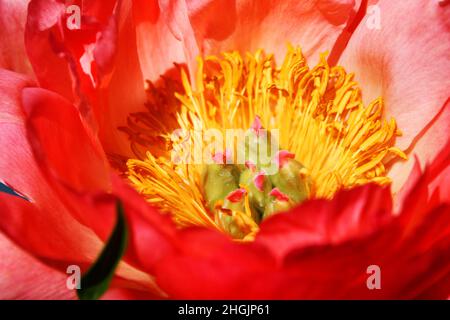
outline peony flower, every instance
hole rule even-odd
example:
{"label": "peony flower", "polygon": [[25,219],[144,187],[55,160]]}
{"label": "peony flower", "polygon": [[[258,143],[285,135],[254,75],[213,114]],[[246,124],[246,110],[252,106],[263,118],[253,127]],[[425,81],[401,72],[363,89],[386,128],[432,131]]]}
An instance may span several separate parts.
{"label": "peony flower", "polygon": [[[449,120],[449,8],[444,1],[363,1],[344,0],[288,1],[212,0],[58,1],[54,0],[4,1],[0,1],[2,42],[0,46],[0,140],[3,152],[0,162],[0,179],[11,193],[0,193],[0,294],[1,298],[76,298],[76,292],[67,288],[68,266],[79,266],[88,279],[108,284],[105,299],[171,298],[272,299],[347,299],[448,298],[450,294],[450,161]],[[277,165],[275,174],[256,157],[237,165],[228,162],[240,148],[212,151],[210,164],[177,162],[170,154],[184,155],[183,142],[197,143],[196,133],[206,129],[245,129],[261,148],[264,132],[279,143],[280,151],[269,155]],[[70,4],[81,8],[80,24],[67,27],[75,12],[66,10]],[[119,258],[102,269],[97,266],[108,249]],[[194,134],[175,137],[172,132],[178,129]],[[252,155],[250,143],[243,146]]]}

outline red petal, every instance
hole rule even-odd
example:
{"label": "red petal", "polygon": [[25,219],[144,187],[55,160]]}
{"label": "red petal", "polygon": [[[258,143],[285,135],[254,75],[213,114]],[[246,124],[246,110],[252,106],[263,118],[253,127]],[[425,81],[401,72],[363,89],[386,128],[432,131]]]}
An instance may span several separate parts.
{"label": "red petal", "polygon": [[[103,240],[107,240],[115,221],[115,206],[117,197],[122,200],[129,222],[131,238],[126,260],[141,270],[150,271],[154,268],[154,261],[160,258],[161,252],[170,252],[170,233],[176,231],[168,216],[163,216],[150,207],[136,192],[128,187],[123,186],[124,182],[113,176],[114,185],[111,184],[111,178],[108,164],[99,144],[84,124],[74,106],[55,94],[42,89],[28,88],[24,90],[24,99],[28,113],[29,135],[33,143],[33,149],[39,160],[47,181],[51,184],[59,199],[81,223],[90,228]],[[127,280],[144,284],[154,294],[162,295],[150,277],[124,264],[118,271],[119,275]]]}
{"label": "red petal", "polygon": [[36,203],[32,203],[20,198],[0,193],[0,209],[2,213],[2,219],[0,219],[0,229],[17,244],[40,259],[63,268],[70,264],[85,266],[93,260],[101,249],[103,245],[96,235],[74,219],[58,198],[54,196],[51,188],[41,184],[41,188],[46,187],[41,194],[34,194]]}
{"label": "red petal", "polygon": [[432,180],[430,187],[430,193],[438,193],[438,202],[450,202],[450,138],[447,143],[441,151],[441,152],[432,163],[430,166],[430,175]]}
{"label": "red petal", "polygon": [[64,13],[65,7],[63,3],[43,0],[38,0],[30,2],[25,33],[25,44],[28,57],[33,67],[34,72],[41,86],[57,92],[70,99],[73,98],[69,67],[64,58],[55,53],[56,48],[54,48],[55,36],[58,32],[58,28],[57,24]]}
{"label": "red petal", "polygon": [[[137,48],[136,32],[132,15],[131,2],[123,2],[123,6],[118,14],[121,19],[119,23],[119,29],[116,36],[117,41],[113,72],[110,80],[101,91],[104,96],[104,100],[92,103],[97,111],[97,118],[100,126],[99,135],[105,151],[111,154],[119,154],[131,157],[132,153],[130,149],[130,144],[127,136],[116,128],[126,124],[130,113],[135,112],[144,111],[145,107],[146,97],[143,74],[141,68]],[[103,41],[108,41],[112,36]]]}
{"label": "red petal", "polygon": [[116,288],[110,288],[101,298],[101,300],[146,300],[161,299],[161,297],[159,296],[152,295],[151,293],[144,291],[130,289]]}
{"label": "red petal", "polygon": [[[268,251],[263,247],[254,243],[247,245],[236,244],[223,234],[203,228],[191,228],[180,231],[177,237],[180,244],[179,249],[166,256],[158,265],[156,272],[156,278],[160,286],[168,293],[170,298],[203,299],[225,299],[266,298],[273,295],[274,283],[265,280],[275,271],[275,263]],[[183,265],[183,272],[178,268]]]}
{"label": "red petal", "polygon": [[[393,217],[389,189],[371,185],[339,192],[334,199],[308,201],[289,212],[276,215],[264,221],[254,243],[237,244],[211,230],[199,229],[189,229],[180,233],[180,249],[167,256],[157,268],[157,279],[163,289],[174,298],[244,298],[257,299],[310,298],[391,299],[424,297],[445,298],[449,295],[448,286],[450,275],[450,257],[447,253],[450,248],[450,205],[441,204],[428,196],[427,188],[435,175],[449,166],[447,153],[435,162],[416,182],[406,200],[404,208],[398,217]],[[369,290],[366,283],[370,275],[367,270],[372,264],[381,267],[381,290]],[[183,274],[177,269],[177,265],[183,265]]]}
{"label": "red petal", "polygon": [[[74,1],[80,8],[82,13],[80,29],[69,30],[67,26],[68,16],[66,12],[66,5],[62,3],[48,0],[37,0],[30,3],[25,38],[25,42],[29,57],[41,86],[59,93],[69,99],[76,98],[83,100],[79,90],[83,89],[84,96],[95,86],[99,85],[103,77],[109,74],[112,70],[114,57],[116,49],[117,22],[113,10],[116,4],[115,0],[103,1],[101,5],[92,0]],[[72,83],[74,91],[72,94]],[[74,77],[73,82],[70,77]]]}
{"label": "red petal", "polygon": [[109,188],[109,166],[102,149],[95,137],[87,131],[75,107],[61,97],[51,92],[37,88],[28,88],[23,90],[23,103],[28,116],[29,135],[39,161],[41,161],[42,166],[51,168],[52,173],[65,184],[76,190],[82,191],[93,190],[105,190]]}
{"label": "red petal", "polygon": [[82,8],[81,29],[69,30],[66,26],[65,4],[48,0],[37,0],[30,3],[26,32],[26,45],[28,54],[41,87],[57,92],[75,104],[89,125],[99,130],[99,135],[108,152],[130,154],[130,149],[125,135],[116,129],[124,124],[129,113],[143,109],[145,100],[145,90],[136,50],[135,32],[131,15],[131,3],[111,0],[101,2],[89,0],[75,2]]}
{"label": "red petal", "polygon": [[134,258],[138,261],[141,268],[152,275],[156,264],[165,254],[170,254],[175,248],[175,243],[176,229],[174,224],[170,217],[161,213],[147,203],[135,190],[130,187],[119,177],[114,177],[113,182],[113,191],[123,202],[129,225],[131,238],[129,248],[127,252],[130,258]]}
{"label": "red petal", "polygon": [[[389,211],[389,204],[385,204],[388,191],[375,186],[367,186],[356,190],[344,191],[332,201],[315,201],[302,205],[303,211],[276,215],[263,224],[255,242],[243,244],[233,242],[213,231],[199,228],[182,231],[179,236],[180,249],[170,254],[159,264],[156,273],[158,283],[173,298],[245,299],[358,298],[412,298],[425,295],[442,298],[448,296],[448,290],[430,291],[450,275],[450,257],[444,253],[450,249],[449,231],[450,213],[448,206],[427,210],[428,214],[421,214],[421,222],[411,216],[406,219],[393,218]],[[369,276],[366,269],[372,265],[378,265],[381,269],[382,290],[369,290],[366,283]],[[178,265],[183,265],[183,272],[179,271]],[[354,199],[361,194],[362,200]],[[316,220],[314,213],[321,217]]]}
{"label": "red petal", "polygon": [[275,215],[262,223],[260,232],[257,236],[256,241],[266,244],[280,257],[285,256],[289,251],[307,246],[337,244],[353,237],[371,233],[381,226],[391,216],[391,201],[389,189],[382,189],[372,184],[352,190],[338,193],[332,201],[324,200],[312,200],[300,205],[288,212]]}

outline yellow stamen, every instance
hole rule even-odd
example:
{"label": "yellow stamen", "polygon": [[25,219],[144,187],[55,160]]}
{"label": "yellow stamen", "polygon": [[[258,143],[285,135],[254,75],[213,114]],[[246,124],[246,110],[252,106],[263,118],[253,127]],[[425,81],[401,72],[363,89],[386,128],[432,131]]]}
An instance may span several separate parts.
{"label": "yellow stamen", "polygon": [[[380,97],[365,107],[362,102],[361,92],[353,78],[354,74],[348,74],[341,66],[329,67],[323,54],[318,65],[310,70],[300,49],[290,47],[281,67],[277,68],[273,56],[258,51],[255,55],[247,54],[244,59],[238,52],[223,53],[223,58],[212,56],[198,60],[195,89],[191,84],[185,71],[181,69],[181,80],[184,90],[171,91],[175,86],[165,86],[159,91],[150,85],[149,100],[154,102],[161,96],[162,108],[138,115],[132,114],[128,130],[137,158],[127,160],[127,175],[130,182],[150,203],[171,214],[180,225],[200,225],[225,230],[217,216],[225,213],[220,210],[211,213],[206,205],[201,178],[202,166],[194,164],[173,164],[170,160],[170,151],[177,148],[181,142],[171,140],[172,129],[199,130],[214,128],[223,132],[227,129],[249,129],[256,115],[260,117],[263,127],[269,130],[279,129],[280,148],[295,153],[295,158],[306,168],[299,174],[311,181],[310,198],[331,198],[340,188],[349,188],[368,183],[389,184],[385,164],[394,158],[406,158],[405,154],[394,146],[396,136],[400,134],[394,119],[383,120],[383,101]],[[247,195],[244,212],[233,212],[231,216],[240,228],[248,231],[243,240],[252,239],[259,228],[251,217]],[[197,136],[191,134],[188,141],[202,143]],[[145,121],[141,126],[136,125],[141,116]]]}

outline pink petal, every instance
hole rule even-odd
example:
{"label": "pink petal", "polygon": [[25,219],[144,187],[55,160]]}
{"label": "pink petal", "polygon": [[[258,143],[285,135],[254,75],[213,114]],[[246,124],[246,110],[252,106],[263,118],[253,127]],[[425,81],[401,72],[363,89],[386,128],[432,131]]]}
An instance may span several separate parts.
{"label": "pink petal", "polygon": [[356,73],[356,80],[362,85],[364,101],[369,101],[381,96],[385,99],[386,107],[386,118],[394,117],[397,121],[399,127],[403,134],[398,140],[398,146],[404,150],[412,146],[414,140],[443,107],[449,96],[450,80],[447,73],[450,68],[450,61],[447,56],[450,49],[450,42],[448,38],[450,27],[450,11],[448,6],[444,7],[440,6],[437,1],[423,1],[419,0],[403,1],[379,0],[376,6],[379,10],[381,30],[369,28],[368,19],[374,19],[375,15],[368,15],[358,27],[343,54],[340,64],[346,67],[348,71]]}
{"label": "pink petal", "polygon": [[0,260],[0,299],[22,299],[20,300],[35,299],[39,300],[48,299],[54,300],[65,299],[76,299],[76,291],[67,289],[66,282],[69,275],[62,273],[43,264],[31,255],[20,248],[0,233],[0,254],[2,258]]}
{"label": "pink petal", "polygon": [[25,87],[33,84],[22,76],[0,69],[0,143],[3,155],[0,159],[0,179],[24,196],[28,198],[31,202],[10,195],[0,194],[2,198],[0,202],[2,219],[0,219],[0,227],[10,238],[37,255],[44,256],[51,260],[84,261],[94,257],[95,253],[101,248],[101,243],[90,230],[86,229],[75,220],[55,194],[52,186],[48,184],[33,155],[32,149],[26,137],[25,123],[21,100],[21,91]]}
{"label": "pink petal", "polygon": [[281,61],[287,49],[286,44],[289,42],[296,46],[301,46],[306,56],[317,62],[318,54],[327,50],[331,50],[336,39],[343,28],[354,8],[355,1],[349,0],[290,1],[242,0],[231,2],[224,0],[213,1],[207,0],[190,0],[188,4],[189,17],[202,53],[206,54],[224,51],[237,50],[243,53],[248,52],[254,52],[259,49],[264,49],[266,53],[275,53],[277,60]]}
{"label": "pink petal", "polygon": [[418,166],[422,168],[429,163],[435,158],[441,154],[443,146],[446,144],[449,138],[450,126],[450,99],[441,111],[427,126],[413,142],[412,146],[410,147],[411,151],[409,155],[409,159],[405,162],[395,163],[388,174],[393,180],[392,189],[394,193],[399,193],[401,198],[408,188],[410,181],[411,170],[413,170],[416,160]]}
{"label": "pink petal", "polygon": [[184,1],[176,0],[138,0],[133,2],[133,12],[136,29],[137,45],[141,68],[145,79],[153,81],[157,80],[159,76],[165,74],[174,67],[173,62],[181,64],[193,62],[198,53],[197,45],[194,37],[192,28],[188,19],[186,5]]}
{"label": "pink petal", "polygon": [[0,43],[0,67],[21,73],[30,75],[34,75],[30,65],[25,51],[24,38],[24,34],[27,12],[27,8],[29,0],[2,0],[0,3],[0,37],[2,40]]}

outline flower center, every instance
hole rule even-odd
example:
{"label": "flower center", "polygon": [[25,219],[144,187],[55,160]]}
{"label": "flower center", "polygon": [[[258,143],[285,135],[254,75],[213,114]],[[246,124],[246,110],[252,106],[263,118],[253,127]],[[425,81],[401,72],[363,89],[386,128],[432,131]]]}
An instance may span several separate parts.
{"label": "flower center", "polygon": [[[191,85],[184,70],[180,67],[181,84],[166,77],[158,88],[149,82],[147,112],[131,114],[126,129],[136,158],[128,160],[126,174],[131,184],[153,205],[170,214],[180,226],[197,225],[212,227],[227,233],[236,239],[251,240],[258,230],[258,223],[271,214],[288,209],[307,198],[332,198],[337,190],[370,183],[390,184],[385,165],[396,157],[406,158],[403,152],[394,146],[396,136],[401,135],[394,119],[387,121],[383,119],[383,101],[380,97],[365,107],[362,102],[361,91],[352,77],[341,66],[329,67],[323,54],[318,65],[310,69],[299,49],[289,47],[282,65],[278,68],[272,55],[264,55],[262,51],[243,57],[237,52],[223,53],[223,58],[211,56],[198,60],[195,86]],[[206,141],[200,133],[213,129],[225,138],[227,130],[246,129],[246,142],[217,143],[211,148],[211,141]],[[253,153],[248,141],[253,140],[258,151],[271,140],[277,142],[279,149],[265,154],[277,164],[277,172],[270,172],[259,160],[260,153]],[[174,161],[186,158],[186,142],[190,146],[201,146],[202,154],[211,154],[211,162]],[[243,163],[236,163],[236,154],[241,149],[246,150]],[[266,140],[260,140],[260,130],[266,130]],[[181,129],[184,134],[173,135],[175,129]],[[227,162],[227,152],[235,158]]]}

